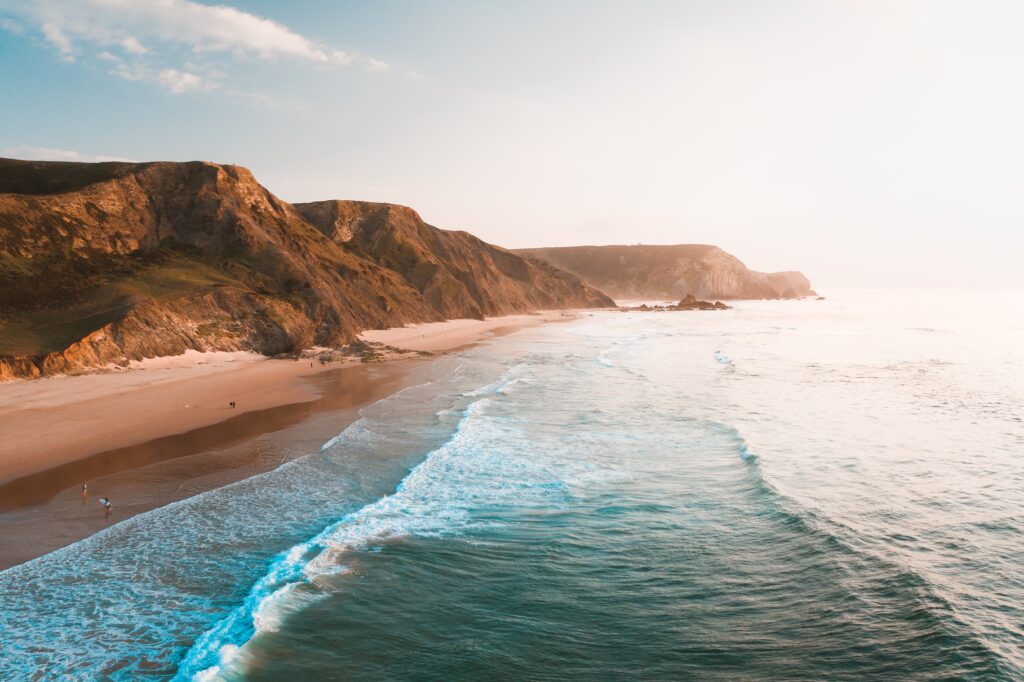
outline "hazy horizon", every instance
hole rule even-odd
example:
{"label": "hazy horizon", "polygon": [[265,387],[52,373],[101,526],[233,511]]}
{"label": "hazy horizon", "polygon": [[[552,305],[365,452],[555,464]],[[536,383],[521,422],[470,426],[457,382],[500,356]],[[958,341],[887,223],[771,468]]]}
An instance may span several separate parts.
{"label": "hazy horizon", "polygon": [[1024,59],[1024,6],[1009,2],[774,2],[668,3],[526,2],[510,7],[481,7],[469,2],[349,4],[242,2],[215,5],[179,0],[0,1],[0,58],[10,105],[0,112],[0,157],[73,160],[207,160],[246,166],[274,193],[288,201],[346,198],[409,204],[436,227],[466,230],[506,248],[624,243],[720,245],[755,270],[802,270],[816,287],[1021,287],[1024,275],[1016,263],[1024,248],[1024,203],[1019,198],[1024,172],[1024,87],[1016,73]]}

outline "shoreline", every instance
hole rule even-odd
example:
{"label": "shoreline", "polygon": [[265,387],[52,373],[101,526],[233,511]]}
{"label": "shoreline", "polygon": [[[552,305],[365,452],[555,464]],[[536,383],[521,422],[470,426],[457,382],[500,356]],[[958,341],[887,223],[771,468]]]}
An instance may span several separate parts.
{"label": "shoreline", "polygon": [[[421,380],[433,364],[430,358],[392,352],[387,360],[365,363],[353,360],[322,365],[314,360],[279,360],[241,354],[223,354],[235,357],[205,357],[182,366],[171,357],[148,361],[148,368],[0,384],[0,522],[0,570],[72,543],[130,516],[261,473],[310,452],[356,420],[360,409]],[[360,338],[409,350],[441,354],[461,350],[486,340],[535,325],[575,317],[572,312],[551,312],[497,317],[484,320],[456,320],[365,332]],[[105,517],[96,500],[107,496],[116,503],[113,515]],[[80,493],[83,482],[89,482],[88,494]]]}
{"label": "shoreline", "polygon": [[[131,369],[0,383],[0,433],[5,434],[0,447],[0,485],[92,455],[223,422],[240,414],[287,404],[314,401],[319,395],[308,379],[339,368],[364,364],[355,359],[321,365],[313,359],[274,359],[243,352],[198,354],[150,359]],[[570,314],[559,311],[471,320],[455,320],[364,332],[362,339],[408,350],[441,353],[456,351],[497,335],[557,319]],[[400,355],[384,359],[385,364],[408,359]],[[232,400],[238,405],[233,409],[228,406]]]}

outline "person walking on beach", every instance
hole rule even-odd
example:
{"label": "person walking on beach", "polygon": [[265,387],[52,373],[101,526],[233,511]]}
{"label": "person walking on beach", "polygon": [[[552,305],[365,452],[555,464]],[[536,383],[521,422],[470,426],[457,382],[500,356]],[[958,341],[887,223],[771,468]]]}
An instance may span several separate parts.
{"label": "person walking on beach", "polygon": [[229,404],[230,409],[234,409],[236,406],[236,405],[235,401],[230,401]]}
{"label": "person walking on beach", "polygon": [[99,500],[100,504],[104,506],[106,510],[106,514],[109,515],[112,511],[112,505],[109,498],[104,497]]}

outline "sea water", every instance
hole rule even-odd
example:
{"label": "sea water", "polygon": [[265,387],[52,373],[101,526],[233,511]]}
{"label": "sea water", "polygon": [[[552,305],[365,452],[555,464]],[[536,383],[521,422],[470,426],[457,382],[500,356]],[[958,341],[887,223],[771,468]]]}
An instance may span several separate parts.
{"label": "sea water", "polygon": [[575,321],[532,328],[435,362],[430,380],[364,409],[361,418],[318,451],[263,475],[135,517],[62,550],[0,573],[0,679],[326,680],[331,679],[1019,679],[1024,677],[1024,300],[1022,292],[848,292],[821,301],[741,302],[730,312],[588,312]]}

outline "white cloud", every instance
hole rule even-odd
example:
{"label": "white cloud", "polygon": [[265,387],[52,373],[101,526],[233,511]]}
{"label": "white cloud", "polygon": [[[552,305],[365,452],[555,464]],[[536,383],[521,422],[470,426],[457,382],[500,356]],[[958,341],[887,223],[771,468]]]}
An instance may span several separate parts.
{"label": "white cloud", "polygon": [[[263,59],[290,58],[322,65],[345,65],[354,61],[351,53],[331,48],[295,32],[280,23],[225,5],[208,5],[190,0],[0,0],[9,12],[38,25],[44,36],[63,55],[72,55],[77,42],[109,47],[118,45],[130,54],[143,54],[148,51],[141,41],[179,46],[196,53],[227,52],[239,56],[253,56]],[[379,71],[384,62],[365,57],[366,67]]]}
{"label": "white cloud", "polygon": [[136,38],[129,36],[124,38],[120,41],[120,45],[127,53],[137,55],[145,54],[148,52],[147,48],[140,43]]}
{"label": "white cloud", "polygon": [[107,63],[111,75],[130,81],[156,84],[175,94],[217,91],[262,105],[296,109],[295,102],[263,92],[252,92],[231,88],[224,66],[234,60],[289,60],[324,69],[357,64],[370,71],[381,72],[389,68],[386,62],[361,54],[335,49],[293,31],[280,23],[225,5],[209,5],[191,0],[0,0],[0,10],[12,18],[2,18],[1,27],[13,32],[29,27],[34,30],[68,62],[100,60]]}
{"label": "white cloud", "polygon": [[114,66],[108,73],[130,81],[155,80],[155,74],[141,64],[129,64],[120,57],[107,51],[105,51],[97,55],[101,60],[113,62]]}
{"label": "white cloud", "polygon": [[[130,81],[154,82],[175,94],[182,94],[190,91],[209,92],[220,89],[220,85],[213,78],[198,74],[192,71],[167,68],[157,70],[144,63],[136,61],[128,61],[108,51],[103,51],[96,56],[100,59],[112,63],[110,74]],[[223,75],[214,71],[213,75]],[[194,68],[192,64],[188,68]]]}
{"label": "white cloud", "polygon": [[41,28],[42,31],[47,40],[59,51],[63,59],[70,61],[75,60],[72,51],[72,45],[69,39],[58,25],[50,23],[44,23]]}
{"label": "white cloud", "polygon": [[134,160],[115,156],[84,154],[71,150],[29,146],[24,145],[20,146],[3,148],[0,152],[4,157],[31,160],[90,162],[104,162],[109,161],[134,162]]}
{"label": "white cloud", "polygon": [[179,71],[175,69],[168,68],[160,71],[157,75],[157,82],[175,94],[179,94],[194,90],[201,91],[208,91],[216,89],[216,85],[193,73]]}

